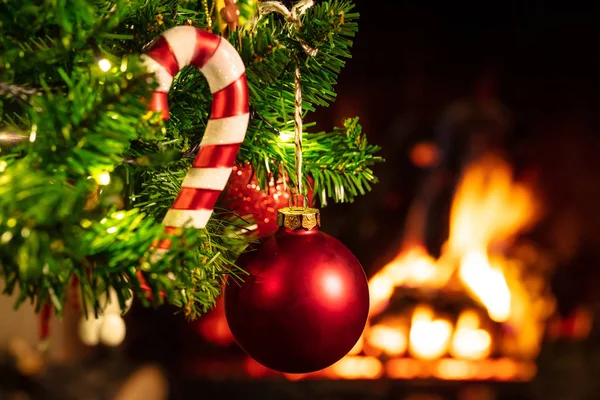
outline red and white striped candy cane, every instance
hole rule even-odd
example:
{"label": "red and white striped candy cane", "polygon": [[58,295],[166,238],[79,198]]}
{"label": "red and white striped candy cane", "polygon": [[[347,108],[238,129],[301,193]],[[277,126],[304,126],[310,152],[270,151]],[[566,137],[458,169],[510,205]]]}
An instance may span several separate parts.
{"label": "red and white striped candy cane", "polygon": [[[167,95],[175,75],[182,67],[193,65],[200,69],[207,79],[213,99],[211,114],[197,155],[183,182],[182,187],[174,203],[167,213],[163,221],[167,232],[174,232],[177,228],[186,227],[204,228],[212,213],[214,206],[230,175],[240,146],[244,139],[249,119],[248,91],[244,65],[236,49],[226,40],[221,37],[191,26],[180,26],[168,30],[156,39],[142,57],[145,64],[150,71],[155,73],[159,85],[150,102],[150,109],[162,112],[163,119],[169,119]],[[170,247],[170,241],[166,240],[158,244],[157,253],[162,253]]]}

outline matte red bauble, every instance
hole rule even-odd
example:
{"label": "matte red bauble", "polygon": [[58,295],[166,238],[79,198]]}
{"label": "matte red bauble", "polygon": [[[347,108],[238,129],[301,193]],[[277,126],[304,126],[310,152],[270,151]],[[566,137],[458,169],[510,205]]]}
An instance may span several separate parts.
{"label": "matte red bauble", "polygon": [[224,302],[222,297],[219,297],[216,301],[214,308],[210,312],[198,319],[190,323],[193,329],[206,341],[218,346],[226,347],[233,344],[235,341],[226,321],[224,307]]}
{"label": "matte red bauble", "polygon": [[239,345],[255,360],[273,370],[290,373],[308,373],[328,367],[346,355],[360,338],[366,323],[369,307],[368,285],[365,274],[357,258],[338,240],[318,229],[320,219],[318,210],[310,208],[286,208],[278,211],[277,221],[280,227],[276,233],[262,239],[255,250],[244,253],[238,260],[237,264],[248,272],[242,283],[229,279],[224,292],[226,318],[232,333]]}
{"label": "matte red bauble", "polygon": [[[259,237],[265,236],[275,232],[278,228],[276,221],[278,209],[288,206],[290,198],[290,188],[283,183],[283,179],[276,180],[272,178],[269,182],[267,191],[261,189],[259,184],[255,177],[251,166],[247,164],[240,166],[234,166],[226,191],[223,205],[227,208],[233,210],[238,214],[242,216],[252,216],[257,226],[256,232]],[[310,206],[312,199],[312,191],[308,192],[308,203]]]}

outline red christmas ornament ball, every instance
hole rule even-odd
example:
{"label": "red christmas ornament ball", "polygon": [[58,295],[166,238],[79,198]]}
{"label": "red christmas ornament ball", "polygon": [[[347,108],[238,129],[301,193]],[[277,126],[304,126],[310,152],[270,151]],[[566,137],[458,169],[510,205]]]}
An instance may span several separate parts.
{"label": "red christmas ornament ball", "polygon": [[208,342],[218,346],[225,347],[232,345],[235,341],[226,321],[223,298],[219,297],[216,302],[215,307],[208,313],[195,321],[191,322],[192,327],[202,338]]}
{"label": "red christmas ornament ball", "polygon": [[[274,233],[278,227],[276,222],[277,210],[288,206],[290,198],[290,188],[283,183],[283,179],[276,180],[272,178],[269,182],[267,191],[261,189],[259,184],[254,175],[252,168],[248,163],[242,166],[234,166],[228,185],[225,191],[224,204],[225,207],[234,211],[242,216],[252,216],[257,226],[256,232],[259,237]],[[308,199],[309,207],[312,202],[312,192],[309,190]]]}
{"label": "red christmas ornament ball", "polygon": [[[255,250],[244,253],[236,263],[248,272],[243,282],[227,282],[224,293],[226,318],[232,333],[239,345],[255,360],[273,370],[289,373],[309,373],[328,367],[346,355],[360,338],[366,323],[369,309],[369,296],[367,279],[359,262],[349,249],[336,239],[315,227],[308,229],[301,227],[294,229],[286,222],[276,233],[262,239]],[[304,224],[305,219],[292,217],[288,221]]]}

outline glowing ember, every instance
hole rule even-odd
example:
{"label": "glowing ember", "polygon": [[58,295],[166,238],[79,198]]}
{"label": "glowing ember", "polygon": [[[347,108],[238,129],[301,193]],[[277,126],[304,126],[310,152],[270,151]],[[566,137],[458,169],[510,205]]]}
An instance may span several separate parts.
{"label": "glowing ember", "polygon": [[444,359],[439,362],[436,366],[434,373],[435,376],[441,379],[452,380],[463,380],[471,378],[476,374],[476,370],[475,366],[467,361],[463,360],[448,359]]}
{"label": "glowing ember", "polygon": [[406,333],[403,330],[396,327],[392,327],[383,325],[376,325],[371,328],[369,335],[369,344],[375,348],[382,350],[385,354],[397,356],[402,354],[406,351],[407,345]]}
{"label": "glowing ember", "polygon": [[433,310],[428,307],[418,307],[414,312],[412,320],[412,324],[410,332],[409,347],[410,352],[414,357],[422,359],[435,359],[444,355],[447,351],[452,331],[452,326],[449,321],[441,319],[433,320]]}
{"label": "glowing ember", "polygon": [[434,378],[446,380],[467,380],[478,381],[483,380],[506,381],[529,381],[535,376],[537,369],[534,363],[530,362],[519,362],[508,358],[496,359],[488,359],[479,361],[461,360],[448,358],[444,358],[434,361],[425,363],[417,359],[405,358],[396,358],[388,361],[385,366],[385,371],[387,376],[393,379],[397,379]]}
{"label": "glowing ember", "polygon": [[377,358],[373,357],[348,356],[338,362],[331,367],[331,371],[337,376],[348,379],[375,379],[381,377],[383,373],[383,367],[381,362]]}
{"label": "glowing ember", "polygon": [[474,360],[483,359],[489,356],[491,349],[491,344],[492,340],[490,335],[485,329],[479,329],[480,320],[477,314],[473,311],[464,311],[459,317],[457,322],[450,349],[450,354],[459,359],[470,359]]}

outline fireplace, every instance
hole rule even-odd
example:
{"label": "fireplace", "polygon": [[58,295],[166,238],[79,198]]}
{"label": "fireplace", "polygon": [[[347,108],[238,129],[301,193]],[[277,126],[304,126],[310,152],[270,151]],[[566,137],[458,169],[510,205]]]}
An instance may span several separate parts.
{"label": "fireplace", "polygon": [[437,258],[429,254],[414,222],[407,227],[404,242],[397,256],[374,275],[369,282],[371,301],[369,322],[361,338],[349,355],[331,367],[313,374],[285,376],[289,379],[327,378],[332,379],[426,379],[472,381],[530,381],[536,374],[535,359],[539,352],[547,320],[554,312],[555,301],[543,272],[531,267],[526,248],[514,246],[517,235],[534,224],[539,216],[540,203],[531,187],[514,180],[511,168],[507,162],[494,155],[486,155],[466,167],[455,191],[450,212],[449,235]]}
{"label": "fireplace", "polygon": [[[221,374],[221,378],[284,378],[291,381],[308,380],[390,380],[452,382],[527,382],[536,376],[536,360],[548,321],[555,309],[555,300],[550,290],[545,270],[535,267],[533,248],[516,242],[517,235],[533,225],[540,216],[540,202],[529,185],[515,180],[510,164],[495,155],[486,155],[468,165],[457,185],[451,204],[448,238],[436,257],[430,254],[423,242],[419,203],[415,205],[397,256],[377,271],[369,280],[371,303],[369,320],[361,338],[347,356],[327,369],[309,374],[280,374],[265,368],[248,358],[242,361],[218,357],[200,362],[194,366],[213,376]],[[201,336],[216,345],[231,347],[233,341],[220,306],[196,325]]]}

